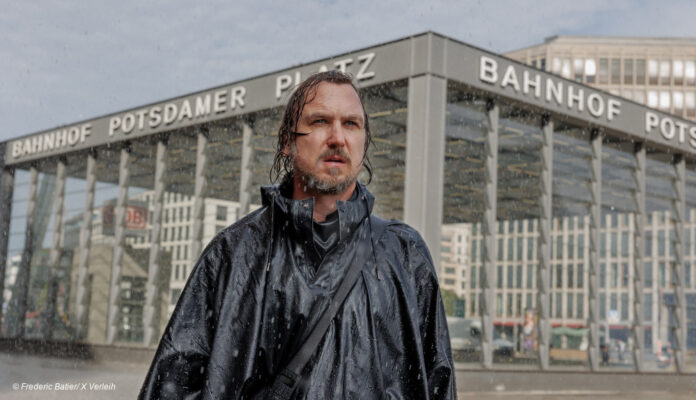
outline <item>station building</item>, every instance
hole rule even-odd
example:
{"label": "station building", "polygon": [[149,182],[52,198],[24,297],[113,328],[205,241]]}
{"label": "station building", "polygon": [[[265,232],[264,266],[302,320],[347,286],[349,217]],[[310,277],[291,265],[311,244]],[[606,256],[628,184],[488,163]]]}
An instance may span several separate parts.
{"label": "station building", "polygon": [[[644,370],[661,350],[674,354],[673,368],[683,371],[689,367],[688,349],[696,347],[695,288],[692,266],[696,264],[696,125],[672,107],[659,110],[588,85],[586,69],[581,81],[546,71],[545,65],[526,64],[429,32],[263,75],[1,142],[0,238],[1,338],[77,341],[97,345],[153,348],[157,342],[197,257],[214,234],[261,205],[259,186],[267,185],[283,108],[293,87],[314,72],[338,68],[354,75],[368,113],[375,144],[369,151],[375,175],[368,189],[376,195],[375,212],[384,217],[401,219],[416,228],[427,241],[452,317],[481,321],[480,362],[490,368],[499,335],[513,343],[516,351],[546,369],[558,356],[558,349],[577,351],[590,369],[599,369],[601,344],[621,341],[628,345],[626,359],[638,370]],[[681,65],[689,71],[696,54]]]}

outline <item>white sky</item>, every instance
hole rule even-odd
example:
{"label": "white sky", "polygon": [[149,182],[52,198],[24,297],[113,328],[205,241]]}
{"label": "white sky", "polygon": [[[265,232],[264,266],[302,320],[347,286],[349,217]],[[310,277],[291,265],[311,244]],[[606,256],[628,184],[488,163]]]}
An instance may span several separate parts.
{"label": "white sky", "polygon": [[561,34],[680,37],[696,37],[696,1],[642,1],[613,0],[537,1],[514,0],[438,1],[362,1],[300,0],[288,1],[159,1],[102,1],[0,0],[0,142],[26,134],[266,73],[429,30],[496,52],[502,52],[542,42],[545,37]]}

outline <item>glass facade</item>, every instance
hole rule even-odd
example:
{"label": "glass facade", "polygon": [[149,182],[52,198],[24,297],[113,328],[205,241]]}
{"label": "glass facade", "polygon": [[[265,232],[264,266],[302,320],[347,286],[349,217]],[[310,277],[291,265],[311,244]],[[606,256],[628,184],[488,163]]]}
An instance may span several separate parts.
{"label": "glass facade", "polygon": [[[432,177],[440,204],[425,204],[426,213],[441,206],[440,232],[423,235],[439,262],[436,267],[447,316],[455,361],[478,365],[492,352],[492,364],[523,364],[534,368],[569,364],[595,370],[606,347],[610,368],[633,369],[640,353],[645,369],[675,370],[675,363],[666,361],[681,349],[696,349],[696,277],[696,162],[691,155],[678,154],[664,146],[630,139],[639,133],[606,130],[528,102],[486,91],[453,79],[435,78],[445,83],[446,91],[428,100],[444,111],[441,131],[428,134],[444,136],[442,164]],[[7,260],[3,292],[0,336],[43,339],[60,340],[80,340],[89,344],[152,346],[160,336],[199,254],[215,234],[261,206],[259,187],[270,184],[269,171],[273,161],[283,108],[278,105],[124,141],[6,167],[14,173]],[[381,217],[410,220],[405,198],[409,162],[424,168],[434,161],[408,155],[408,137],[424,134],[411,125],[413,114],[430,114],[410,104],[416,96],[407,76],[360,88],[375,144],[368,151],[374,174],[368,189],[376,196],[375,211]],[[580,82],[662,85],[666,78],[689,86],[689,62],[660,63],[656,60],[578,57],[551,61],[558,73]],[[636,344],[635,324],[641,318],[642,343]],[[677,326],[682,311],[687,315],[685,327]],[[688,109],[688,95],[678,102]],[[489,345],[486,329],[493,327]],[[687,301],[679,302],[682,287]]]}

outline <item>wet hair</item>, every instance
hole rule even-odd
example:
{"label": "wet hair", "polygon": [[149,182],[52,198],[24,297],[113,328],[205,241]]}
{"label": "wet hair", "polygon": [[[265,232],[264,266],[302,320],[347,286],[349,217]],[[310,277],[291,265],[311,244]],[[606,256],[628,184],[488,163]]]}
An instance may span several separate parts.
{"label": "wet hair", "polygon": [[[360,99],[360,94],[354,83],[351,75],[337,70],[316,73],[310,76],[299,85],[295,89],[291,96],[285,109],[281,125],[278,131],[278,139],[273,164],[269,173],[271,182],[284,181],[290,177],[293,171],[292,156],[283,153],[284,148],[296,141],[296,136],[293,132],[297,132],[297,126],[302,114],[305,105],[313,101],[316,95],[316,91],[319,85],[325,82],[340,85],[351,85]],[[367,154],[370,145],[372,141],[368,118],[361,98],[360,100],[364,116],[365,143],[362,164],[368,174],[368,185],[371,181],[373,175],[372,166]]]}

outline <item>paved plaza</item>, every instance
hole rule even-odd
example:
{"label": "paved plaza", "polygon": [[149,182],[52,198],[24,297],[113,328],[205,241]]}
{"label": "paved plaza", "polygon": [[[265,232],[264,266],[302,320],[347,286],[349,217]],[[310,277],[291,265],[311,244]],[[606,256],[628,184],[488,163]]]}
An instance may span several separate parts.
{"label": "paved plaza", "polygon": [[[588,374],[570,370],[544,373],[510,369],[491,371],[476,370],[465,364],[457,364],[458,399],[589,399],[593,398],[610,399],[696,399],[696,378],[692,375],[676,375],[656,374],[639,376],[622,373]],[[13,400],[52,399],[130,399],[136,397],[147,370],[147,364],[119,362],[97,362],[30,355],[0,353],[0,398]],[[595,385],[588,385],[587,381],[592,381]]]}

